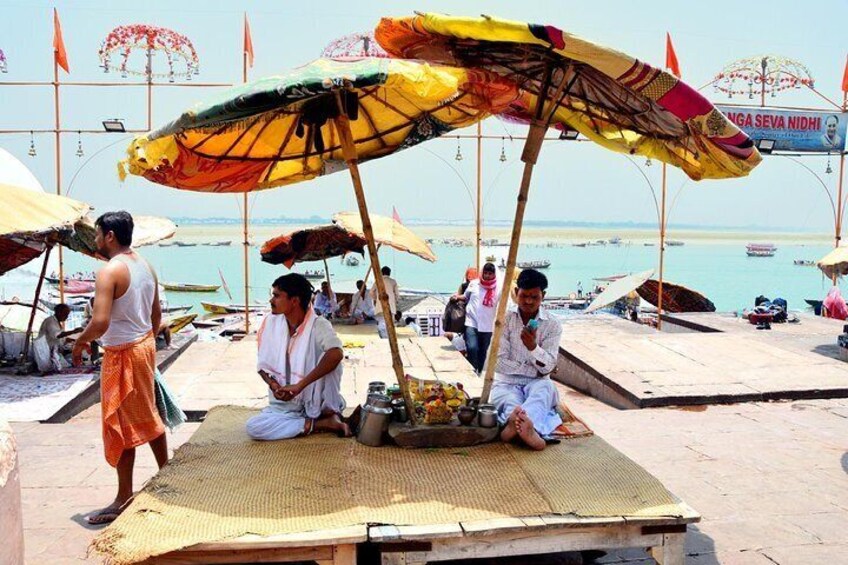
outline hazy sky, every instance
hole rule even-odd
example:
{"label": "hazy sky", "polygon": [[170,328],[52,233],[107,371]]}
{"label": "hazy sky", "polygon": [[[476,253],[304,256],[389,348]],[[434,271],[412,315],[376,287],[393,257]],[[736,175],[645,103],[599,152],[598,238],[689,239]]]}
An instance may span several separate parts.
{"label": "hazy sky", "polygon": [[[99,45],[113,27],[142,22],[170,28],[191,38],[201,59],[200,82],[237,82],[241,80],[242,12],[248,12],[257,61],[249,76],[259,79],[315,59],[329,42],[345,34],[372,29],[381,15],[404,15],[416,10],[475,15],[482,13],[552,25],[620,50],[660,67],[664,63],[665,31],[672,33],[684,80],[699,88],[729,63],[740,58],[769,53],[794,58],[809,67],[819,90],[835,101],[841,101],[840,85],[848,46],[844,32],[848,11],[846,0],[743,2],[720,0],[709,2],[602,0],[594,3],[563,1],[346,1],[297,2],[281,1],[228,2],[207,0],[116,2],[88,0],[56,2],[0,0],[0,47],[7,55],[9,70],[0,81],[52,81],[52,6],[59,8],[71,69],[61,80],[86,81],[121,81],[119,73],[103,74],[97,55]],[[626,158],[589,143],[546,144],[535,172],[526,218],[535,220],[614,221],[653,222],[657,216],[645,179]],[[799,228],[830,233],[833,217],[823,186],[808,171],[782,157],[769,157],[748,178],[729,181],[687,182],[670,215],[671,223]],[[395,205],[403,218],[472,219],[473,205],[468,191],[475,188],[474,141],[462,141],[463,161],[455,162],[456,140],[437,140],[361,167],[371,211],[387,214]],[[138,213],[174,216],[238,216],[238,196],[188,193],[156,185],[135,176],[120,185],[115,168],[129,141],[112,135],[82,135],[85,158],[76,158],[77,135],[63,135],[63,191],[73,197],[89,202],[100,211],[122,207]],[[356,208],[348,174],[338,173],[318,180],[259,193],[252,206],[254,217],[329,215],[336,211]],[[123,117],[131,129],[145,127],[145,89],[65,87],[61,93],[62,128],[96,129],[104,118]],[[505,140],[508,162],[500,162],[501,140],[483,142],[485,217],[511,219],[521,171],[521,142]],[[0,129],[49,128],[53,125],[52,88],[2,87]],[[0,145],[29,165],[47,190],[55,190],[53,134],[36,135],[37,157],[28,158],[29,135],[0,135]],[[170,120],[194,102],[213,94],[198,88],[158,88],[154,94],[154,126]],[[808,92],[792,91],[772,100],[778,104],[821,107],[824,102]],[[825,175],[826,158],[813,157],[803,160],[835,192],[839,158],[832,159],[833,174]],[[523,128],[492,119],[483,124],[484,133],[502,136],[523,134]],[[671,193],[676,193],[686,176],[669,168]],[[636,161],[658,187],[661,167],[645,168],[641,158]],[[709,88],[704,91],[713,102],[729,101]],[[161,72],[166,65],[162,57],[153,64]],[[141,55],[133,60],[138,69],[144,68]]]}

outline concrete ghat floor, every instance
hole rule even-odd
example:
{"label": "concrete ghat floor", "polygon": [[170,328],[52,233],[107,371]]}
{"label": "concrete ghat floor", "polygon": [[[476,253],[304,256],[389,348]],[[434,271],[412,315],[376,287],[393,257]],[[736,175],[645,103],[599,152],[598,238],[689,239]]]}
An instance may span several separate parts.
{"label": "concrete ghat floor", "polygon": [[[672,491],[701,513],[704,520],[690,529],[687,539],[688,563],[758,564],[839,563],[848,561],[848,441],[848,399],[743,404],[682,409],[616,410],[562,386],[561,391],[574,412],[610,443],[653,473]],[[98,414],[99,405],[62,425],[27,423],[12,425],[19,445],[27,563],[63,564],[85,562],[87,545],[98,530],[85,525],[82,517],[112,500],[116,482],[114,471],[103,461]],[[135,485],[137,489],[156,472],[150,449],[140,448],[137,456]],[[653,563],[641,549],[612,553],[598,560],[602,563]],[[169,437],[170,447],[175,449],[189,438],[199,424],[186,424]],[[521,563],[574,563],[566,556],[525,559]],[[239,348],[239,358],[249,350]]]}

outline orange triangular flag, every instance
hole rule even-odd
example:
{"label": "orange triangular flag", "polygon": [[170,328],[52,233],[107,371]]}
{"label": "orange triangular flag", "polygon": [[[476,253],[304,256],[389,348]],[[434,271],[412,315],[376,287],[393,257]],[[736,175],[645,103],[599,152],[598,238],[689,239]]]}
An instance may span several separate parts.
{"label": "orange triangular flag", "polygon": [[243,51],[247,58],[247,62],[248,66],[252,68],[254,64],[254,53],[249,23],[246,13],[245,12],[244,19],[244,44]]}
{"label": "orange triangular flag", "polygon": [[848,55],[846,58],[846,65],[844,71],[842,83],[842,88],[843,92],[848,93]]}
{"label": "orange triangular flag", "polygon": [[679,64],[670,35],[667,31],[666,56],[666,69],[670,71],[674,75],[680,79],[681,74]]}
{"label": "orange triangular flag", "polygon": [[54,7],[54,33],[53,44],[55,63],[64,69],[66,73],[70,73],[66,49],[62,35],[61,25],[59,19],[57,10]]}

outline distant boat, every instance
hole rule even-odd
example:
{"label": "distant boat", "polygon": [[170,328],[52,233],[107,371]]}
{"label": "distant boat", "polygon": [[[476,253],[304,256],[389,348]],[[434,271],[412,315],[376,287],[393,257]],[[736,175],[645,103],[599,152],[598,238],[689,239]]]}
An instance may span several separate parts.
{"label": "distant boat", "polygon": [[772,244],[769,243],[765,244],[748,244],[746,247],[746,254],[750,257],[774,257],[777,247]]}
{"label": "distant boat", "polygon": [[[230,246],[232,242],[228,240],[227,241],[209,242],[204,243],[201,245],[208,246]],[[192,244],[187,244],[190,245]]]}
{"label": "distant boat", "polygon": [[[94,282],[70,279],[66,281],[63,286],[63,289],[66,294],[74,294],[76,295],[92,293],[95,289],[95,284]],[[59,285],[57,281],[56,285],[57,289]]]}
{"label": "distant boat", "polygon": [[[245,311],[245,305],[201,302],[201,306],[208,312],[215,314],[219,314],[240,313]],[[252,305],[247,309],[251,312],[259,312],[269,309],[265,306]]]}
{"label": "distant boat", "polygon": [[683,246],[684,242],[683,241],[675,240],[667,240],[666,243],[669,246]]}
{"label": "distant boat", "polygon": [[322,279],[326,278],[324,271],[314,270],[316,271],[310,271],[308,270],[302,273],[305,278],[310,279]]}
{"label": "distant boat", "polygon": [[797,260],[794,260],[794,265],[801,266],[815,266],[816,262],[812,260],[799,259],[795,259]]}
{"label": "distant boat", "polygon": [[181,292],[216,292],[220,287],[220,285],[206,285],[182,283],[169,283],[161,282],[162,286],[168,291]]}
{"label": "distant boat", "polygon": [[347,266],[357,266],[360,264],[360,260],[354,255],[347,255],[344,260],[344,264]]}
{"label": "distant boat", "polygon": [[486,262],[490,262],[492,263],[496,262],[497,258],[493,255],[488,255],[485,259]]}
{"label": "distant boat", "polygon": [[617,236],[614,237],[608,240],[608,243],[612,245],[617,245],[621,244],[621,238]]}
{"label": "distant boat", "polygon": [[[551,262],[546,260],[537,260],[535,261],[524,261],[516,262],[516,268],[521,269],[545,269],[551,266]],[[501,258],[500,264],[498,264],[498,269],[506,269],[507,265],[505,259]]]}
{"label": "distant boat", "polygon": [[176,241],[172,243],[174,244],[172,245],[179,247],[193,247],[199,245],[195,242],[193,242],[189,243],[189,242]]}
{"label": "distant boat", "polygon": [[650,247],[655,246],[655,244],[653,243],[643,243],[643,246]]}
{"label": "distant boat", "polygon": [[180,331],[193,321],[198,315],[196,314],[186,314],[172,317],[168,319],[168,326],[171,332],[175,333]]}
{"label": "distant boat", "polygon": [[582,242],[580,243],[576,243],[572,244],[572,246],[584,248],[588,246],[586,245],[591,245],[587,242]]}

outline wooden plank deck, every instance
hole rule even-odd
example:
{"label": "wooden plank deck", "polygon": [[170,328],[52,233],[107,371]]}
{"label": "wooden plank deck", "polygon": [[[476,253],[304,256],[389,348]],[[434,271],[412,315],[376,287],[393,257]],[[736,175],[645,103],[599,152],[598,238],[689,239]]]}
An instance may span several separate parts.
{"label": "wooden plank deck", "polygon": [[596,324],[590,318],[574,323],[566,320],[561,343],[561,360],[556,379],[618,407],[627,408],[725,403],[770,400],[848,397],[848,365],[831,355],[828,346],[842,330],[842,323],[803,315],[799,324],[773,324],[771,331],[758,330],[748,323],[725,314],[689,314],[679,316],[686,321],[714,330],[708,333],[691,331],[681,333],[633,330],[640,327],[622,319],[601,318]]}

